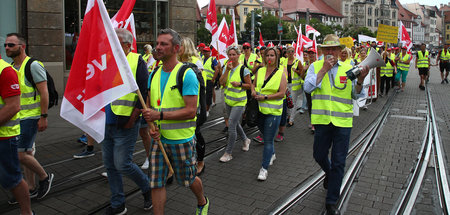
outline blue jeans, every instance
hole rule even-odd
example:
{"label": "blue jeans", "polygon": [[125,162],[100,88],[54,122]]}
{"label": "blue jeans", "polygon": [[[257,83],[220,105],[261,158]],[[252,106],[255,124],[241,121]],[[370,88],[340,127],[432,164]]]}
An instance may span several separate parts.
{"label": "blue jeans", "polygon": [[22,175],[18,158],[17,145],[19,137],[14,137],[4,140],[0,140],[0,184],[4,189],[10,190],[16,187],[20,183],[22,179]]}
{"label": "blue jeans", "polygon": [[128,177],[138,185],[143,193],[150,191],[149,183],[149,179],[135,163],[133,163],[132,158],[139,128],[139,121],[137,121],[132,128],[126,129],[117,128],[117,125],[106,125],[105,130],[105,138],[102,144],[103,156],[103,160],[107,173],[111,194],[111,207],[116,208],[125,202],[125,197],[123,187],[122,174]]}
{"label": "blue jeans", "polygon": [[[340,196],[340,189],[344,173],[346,158],[348,151],[351,129],[351,128],[336,127],[330,123],[329,125],[315,125],[315,131],[313,153],[314,158],[328,177],[328,188],[326,200],[326,204],[335,204]],[[330,147],[331,149],[331,161],[329,160],[328,155]]]}
{"label": "blue jeans", "polygon": [[268,115],[260,113],[259,112],[258,119],[258,127],[263,136],[264,144],[263,156],[262,163],[262,167],[267,170],[269,166],[270,160],[272,156],[275,152],[274,147],[274,141],[275,137],[278,132],[278,128],[280,124],[281,116]]}
{"label": "blue jeans", "polygon": [[31,151],[32,149],[33,144],[35,140],[38,128],[38,123],[39,119],[26,119],[20,121],[21,133],[19,138],[18,147],[18,151],[20,152],[24,152]]}

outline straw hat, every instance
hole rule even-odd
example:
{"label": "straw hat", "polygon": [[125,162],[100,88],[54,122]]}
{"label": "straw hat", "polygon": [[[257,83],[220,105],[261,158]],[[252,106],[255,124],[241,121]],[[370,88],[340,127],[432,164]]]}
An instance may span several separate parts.
{"label": "straw hat", "polygon": [[322,44],[318,46],[321,48],[330,47],[336,47],[345,48],[345,45],[341,44],[340,45],[339,37],[337,35],[331,34],[327,34],[324,39]]}

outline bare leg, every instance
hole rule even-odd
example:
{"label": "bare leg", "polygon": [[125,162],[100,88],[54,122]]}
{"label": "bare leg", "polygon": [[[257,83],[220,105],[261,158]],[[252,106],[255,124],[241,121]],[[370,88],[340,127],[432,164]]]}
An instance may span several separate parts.
{"label": "bare leg", "polygon": [[47,178],[48,176],[44,169],[43,168],[31,153],[25,152],[19,152],[18,154],[20,163],[30,170],[38,175],[41,181]]}
{"label": "bare leg", "polygon": [[196,177],[194,181],[191,185],[190,188],[192,192],[193,192],[196,197],[198,202],[197,204],[200,205],[205,205],[207,203],[205,198],[204,195],[202,182],[200,178],[198,177]]}
{"label": "bare leg", "polygon": [[156,215],[160,215],[164,214],[164,207],[166,200],[166,188],[164,187],[160,188],[152,188],[151,191],[152,196],[153,212]]}
{"label": "bare leg", "polygon": [[22,181],[15,187],[11,190],[12,194],[19,204],[20,208],[20,214],[25,215],[30,215],[32,214],[31,207],[30,199],[28,189],[28,187],[24,179],[22,179]]}
{"label": "bare leg", "polygon": [[149,127],[142,127],[144,128],[140,128],[139,133],[140,137],[141,136],[146,153],[146,156],[148,159],[150,150],[151,138],[149,132]]}

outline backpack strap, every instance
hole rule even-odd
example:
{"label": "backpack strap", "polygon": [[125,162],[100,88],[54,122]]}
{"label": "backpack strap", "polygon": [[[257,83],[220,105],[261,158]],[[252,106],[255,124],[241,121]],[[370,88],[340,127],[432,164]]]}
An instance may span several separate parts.
{"label": "backpack strap", "polygon": [[31,64],[35,61],[37,60],[33,58],[30,58],[27,62],[25,66],[25,67],[24,71],[26,79],[28,80],[34,89],[36,89],[36,85],[33,79],[33,77],[31,73]]}
{"label": "backpack strap", "polygon": [[244,74],[245,66],[241,66],[240,71],[240,73],[241,83],[245,83],[244,78]]}
{"label": "backpack strap", "polygon": [[180,68],[177,73],[176,81],[176,85],[171,87],[171,89],[178,88],[178,89],[180,93],[182,97],[183,95],[183,78],[185,73],[187,69],[192,67],[192,63],[183,63],[183,64]]}

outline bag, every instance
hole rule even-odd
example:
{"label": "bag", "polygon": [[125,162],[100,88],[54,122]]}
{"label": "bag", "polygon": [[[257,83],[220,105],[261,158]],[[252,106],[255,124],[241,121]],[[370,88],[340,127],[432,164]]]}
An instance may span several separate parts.
{"label": "bag", "polygon": [[294,106],[293,100],[291,94],[290,90],[288,88],[286,91],[286,101],[287,107],[288,109],[292,109]]}
{"label": "bag", "polygon": [[[199,106],[197,110],[197,115],[196,126],[198,127],[202,125],[207,119],[206,112],[206,90],[205,81],[203,78],[202,73],[195,64],[187,62],[182,65],[178,71],[176,79],[176,85],[172,86],[171,89],[173,89],[177,88],[179,91],[181,95],[183,95],[182,90],[183,92],[183,78],[185,73],[187,69],[191,68],[194,72],[196,75],[197,79],[199,82]],[[159,66],[155,68],[151,74],[152,79],[154,75],[158,70],[160,66]]]}
{"label": "bag", "polygon": [[[45,68],[43,67],[46,73],[47,79],[47,87],[49,96],[49,100],[48,109],[52,108],[53,106],[57,106],[59,98],[56,89],[53,78],[51,76]],[[25,75],[26,79],[30,82],[32,86],[35,90],[34,95],[34,100],[36,100],[36,96],[37,92],[36,85],[33,79],[31,72],[31,63],[38,60],[31,58],[30,58],[26,64],[25,67]]]}
{"label": "bag", "polygon": [[258,102],[255,98],[251,97],[250,97],[247,102],[247,104],[245,112],[245,118],[246,124],[250,127],[252,127],[257,126],[258,122],[258,118],[259,110]]}

